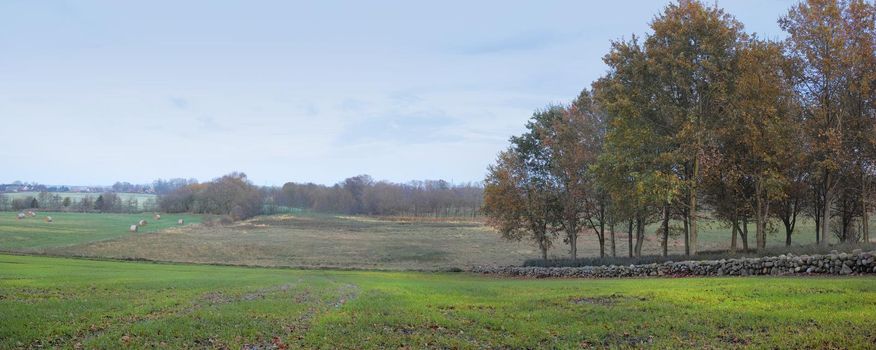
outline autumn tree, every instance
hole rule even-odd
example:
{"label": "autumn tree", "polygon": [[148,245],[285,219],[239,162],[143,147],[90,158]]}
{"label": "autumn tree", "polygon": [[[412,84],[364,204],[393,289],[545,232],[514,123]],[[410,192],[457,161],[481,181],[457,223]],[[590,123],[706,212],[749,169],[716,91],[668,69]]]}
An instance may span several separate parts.
{"label": "autumn tree", "polygon": [[[546,179],[555,201],[550,207],[554,226],[564,234],[564,241],[570,245],[570,257],[576,260],[578,236],[583,229],[588,227],[596,234],[600,250],[600,256],[605,256],[605,232],[607,209],[607,195],[599,190],[591,170],[602,148],[604,133],[604,122],[601,114],[592,100],[590,92],[585,89],[573,103],[565,107],[555,107],[537,115],[528,126],[530,130],[519,142],[525,142],[531,147],[542,147],[546,158]],[[536,137],[538,142],[523,140],[527,137]]]}
{"label": "autumn tree", "polygon": [[869,216],[873,179],[876,174],[876,3],[860,0],[848,1],[843,10],[843,22],[845,26],[846,54],[843,56],[847,85],[842,104],[848,112],[851,131],[848,140],[849,151],[853,165],[850,177],[854,179],[848,187],[853,187],[854,199],[860,207],[862,240],[869,243]]}
{"label": "autumn tree", "polygon": [[[733,163],[739,164],[743,175],[749,177],[754,188],[753,199],[757,249],[763,249],[766,245],[766,226],[770,216],[769,203],[785,198],[788,180],[783,166],[787,165],[785,160],[793,158],[796,149],[790,146],[796,140],[789,125],[793,122],[795,113],[795,97],[781,45],[775,43],[753,39],[739,51],[738,74],[732,86],[727,117],[721,120],[719,129],[721,149]],[[715,171],[723,171],[720,166]]]}
{"label": "autumn tree", "polygon": [[820,243],[826,244],[830,228],[834,205],[843,183],[856,162],[863,153],[859,152],[861,141],[856,130],[866,130],[861,124],[869,119],[872,124],[872,102],[873,96],[872,77],[873,35],[873,5],[863,1],[809,0],[797,4],[779,21],[780,25],[788,34],[788,54],[802,64],[796,89],[802,101],[807,118],[805,126],[811,138],[812,172],[819,186],[814,192],[822,196],[816,201],[821,235]]}
{"label": "autumn tree", "polygon": [[[624,176],[646,188],[664,188],[661,193],[638,193],[639,201],[645,197],[656,198],[660,203],[650,203],[662,213],[664,241],[668,240],[670,214],[673,206],[683,207],[689,253],[697,253],[697,216],[702,177],[702,158],[712,140],[716,124],[725,117],[736,66],[737,54],[743,36],[741,24],[718,7],[708,7],[697,1],[684,0],[670,5],[651,24],[653,33],[647,36],[641,46],[635,39],[628,42],[616,42],[605,60],[611,72],[597,83],[602,95],[601,101],[615,120],[611,125],[614,130],[607,139],[611,153],[605,157],[603,169],[615,168],[612,173]],[[638,163],[629,167],[612,165],[617,162],[630,162],[623,158],[630,158]],[[611,186],[626,192],[635,187]],[[679,201],[682,194],[686,201]]]}
{"label": "autumn tree", "polygon": [[661,158],[686,186],[689,232],[690,254],[696,254],[698,247],[698,228],[697,224],[698,202],[701,190],[702,158],[712,138],[716,123],[726,117],[730,93],[732,87],[740,41],[745,38],[741,23],[718,7],[709,7],[696,0],[683,0],[669,6],[650,24],[653,31],[644,42],[647,65],[654,85],[652,99],[656,116],[661,119],[657,129],[669,135],[674,143],[671,148],[664,150]]}
{"label": "autumn tree", "polygon": [[[611,52],[603,59],[610,68],[609,73],[594,84],[595,99],[605,113],[607,126],[603,149],[593,170],[600,186],[610,196],[612,221],[621,221],[622,216],[628,224],[628,238],[629,256],[640,255],[644,239],[644,228],[655,216],[657,211],[673,201],[681,187],[681,183],[664,161],[663,155],[673,146],[671,135],[661,132],[664,121],[651,103],[654,92],[653,76],[650,71],[645,51],[634,36],[633,40],[613,42]],[[635,246],[633,240],[635,234]]]}
{"label": "autumn tree", "polygon": [[[261,212],[263,203],[261,191],[247,179],[246,173],[234,172],[203,184],[191,182],[187,185],[181,186],[170,192],[159,196],[159,207],[163,210],[171,212],[181,212],[185,211],[229,216],[232,220],[241,220],[257,215]],[[147,209],[152,206],[147,202],[143,205]]]}
{"label": "autumn tree", "polygon": [[499,231],[503,238],[511,240],[518,240],[527,239],[533,241],[538,247],[543,259],[547,259],[547,252],[552,244],[556,232],[549,229],[550,217],[548,191],[544,180],[537,175],[532,163],[527,161],[533,155],[524,153],[531,151],[512,146],[509,150],[502,152],[495,163],[488,168],[488,174],[484,182],[484,205],[483,210],[487,220],[487,224]]}

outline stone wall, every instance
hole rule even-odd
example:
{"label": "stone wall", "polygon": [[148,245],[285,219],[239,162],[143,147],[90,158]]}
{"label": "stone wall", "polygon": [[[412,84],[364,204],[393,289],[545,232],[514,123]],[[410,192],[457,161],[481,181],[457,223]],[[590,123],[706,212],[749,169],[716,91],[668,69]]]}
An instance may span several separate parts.
{"label": "stone wall", "polygon": [[833,251],[829,254],[819,255],[802,255],[798,256],[790,254],[773,257],[671,262],[622,266],[546,267],[521,267],[517,266],[495,267],[480,266],[470,270],[476,273],[535,278],[559,277],[594,278],[642,277],[657,276],[739,276],[762,275],[811,275],[818,274],[833,275],[876,274],[876,251],[864,252],[855,249],[851,254]]}

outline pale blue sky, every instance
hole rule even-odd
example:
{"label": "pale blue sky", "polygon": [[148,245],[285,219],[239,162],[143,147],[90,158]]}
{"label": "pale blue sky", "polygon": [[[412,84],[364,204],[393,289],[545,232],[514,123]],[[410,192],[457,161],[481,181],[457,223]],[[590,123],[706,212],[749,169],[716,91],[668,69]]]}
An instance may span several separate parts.
{"label": "pale blue sky", "polygon": [[[362,173],[394,181],[441,178],[458,182],[482,180],[486,167],[507,144],[508,137],[521,132],[532,111],[553,102],[566,102],[606,71],[601,60],[612,40],[646,32],[648,23],[667,3],[660,1],[396,1],[59,1],[1,0],[0,11],[0,183],[22,180],[53,184],[110,184],[116,181],[145,183],[159,177],[194,177],[203,181],[236,170],[246,172],[257,185],[280,185],[286,181],[332,183]],[[737,0],[718,3],[744,23],[747,30],[773,39],[785,36],[775,23],[793,1]]]}

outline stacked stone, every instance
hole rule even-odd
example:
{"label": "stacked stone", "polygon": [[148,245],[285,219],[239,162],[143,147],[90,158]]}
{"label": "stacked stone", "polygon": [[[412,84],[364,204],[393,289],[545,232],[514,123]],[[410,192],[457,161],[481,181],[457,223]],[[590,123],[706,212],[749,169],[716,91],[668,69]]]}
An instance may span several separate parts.
{"label": "stacked stone", "polygon": [[669,276],[731,276],[776,275],[822,274],[837,275],[866,274],[876,274],[876,251],[864,252],[857,248],[851,253],[842,253],[835,251],[822,255],[795,255],[791,254],[769,257],[673,262],[620,266],[616,265],[602,266],[567,267],[525,267],[511,266],[497,267],[483,266],[475,267],[471,271],[477,273],[536,278],[607,278]]}

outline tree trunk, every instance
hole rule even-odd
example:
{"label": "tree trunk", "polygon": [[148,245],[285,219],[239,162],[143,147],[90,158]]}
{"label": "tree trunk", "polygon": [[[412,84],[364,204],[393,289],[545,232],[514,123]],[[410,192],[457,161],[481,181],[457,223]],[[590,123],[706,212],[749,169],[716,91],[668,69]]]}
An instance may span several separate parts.
{"label": "tree trunk", "polygon": [[757,180],[755,184],[755,201],[756,211],[755,215],[756,225],[756,247],[759,251],[765,248],[765,236],[764,197],[764,191],[760,180]]}
{"label": "tree trunk", "polygon": [[[699,153],[694,156],[693,175],[691,179],[692,183],[690,197],[690,239],[690,255],[696,255],[698,250],[698,243],[697,212],[697,198],[698,200],[697,191],[697,180],[700,164]],[[700,150],[697,147],[697,153]],[[698,144],[700,143],[698,139]]]}
{"label": "tree trunk", "polygon": [[824,199],[822,216],[821,223],[821,239],[819,243],[822,245],[827,245],[829,234],[830,236],[830,217],[832,198],[833,195],[830,186],[830,174],[827,174],[824,184]]}
{"label": "tree trunk", "polygon": [[616,253],[615,232],[615,224],[613,221],[609,226],[610,233],[611,253],[612,257],[616,257]]}
{"label": "tree trunk", "polygon": [[785,239],[786,246],[790,246],[792,241],[792,236],[794,232],[800,205],[798,196],[793,198],[795,199],[790,200],[786,200],[784,207],[784,212],[781,219],[785,227],[786,237],[786,241]]}
{"label": "tree trunk", "polygon": [[635,255],[637,257],[641,257],[641,251],[643,243],[644,233],[644,219],[640,217],[636,221],[636,232]]}
{"label": "tree trunk", "polygon": [[867,175],[866,171],[862,171],[861,187],[862,215],[862,236],[864,244],[870,244],[869,231],[869,217],[868,196]]}
{"label": "tree trunk", "polygon": [[577,236],[578,236],[577,232],[573,232],[575,233],[568,233],[570,245],[570,253],[571,257],[573,260],[577,259]]}
{"label": "tree trunk", "polygon": [[863,209],[862,220],[863,220],[862,225],[862,231],[863,239],[864,243],[870,243],[869,230],[869,213],[867,212],[868,208],[867,209],[866,205],[861,209]]}
{"label": "tree trunk", "polygon": [[820,231],[821,233],[821,224],[820,226],[821,218],[821,213],[820,209],[818,209],[816,204],[814,219],[815,223],[816,244],[820,244],[821,238]]}
{"label": "tree trunk", "polygon": [[539,243],[539,247],[541,251],[542,259],[545,261],[547,261],[547,246],[543,243]]}
{"label": "tree trunk", "polygon": [[605,240],[604,221],[600,220],[599,230],[598,235],[599,244],[600,248],[600,256],[602,259],[605,255]]}
{"label": "tree trunk", "polygon": [[668,248],[669,230],[670,208],[668,203],[664,205],[663,231],[662,252],[664,257],[668,255]]}
{"label": "tree trunk", "polygon": [[742,232],[741,230],[742,235],[741,235],[743,246],[743,251],[747,253],[749,251],[748,242],[748,219],[747,217],[743,217],[742,222]]}
{"label": "tree trunk", "polygon": [[731,245],[730,249],[732,253],[736,253],[737,249],[738,224],[736,218],[733,218],[731,225],[732,234]]}
{"label": "tree trunk", "polygon": [[689,216],[688,211],[685,211],[684,215],[683,215],[684,237],[685,255],[690,255],[689,236]]}
{"label": "tree trunk", "polygon": [[629,219],[628,232],[628,253],[629,257],[633,257],[633,235],[634,223],[633,219]]}

